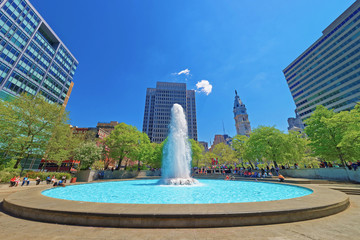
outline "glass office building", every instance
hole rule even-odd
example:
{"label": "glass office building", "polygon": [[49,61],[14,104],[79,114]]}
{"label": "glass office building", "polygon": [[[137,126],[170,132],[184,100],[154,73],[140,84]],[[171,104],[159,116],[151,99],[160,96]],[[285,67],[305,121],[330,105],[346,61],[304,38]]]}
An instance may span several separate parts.
{"label": "glass office building", "polygon": [[156,88],[147,88],[145,107],[143,123],[143,132],[146,132],[151,142],[160,143],[165,140],[168,135],[168,126],[170,122],[171,114],[171,109],[174,103],[180,104],[183,107],[188,125],[188,137],[197,141],[197,121],[196,117],[195,94],[195,90],[186,90],[186,83],[157,82]]}
{"label": "glass office building", "polygon": [[358,0],[353,4],[323,31],[323,35],[303,53],[288,66],[283,71],[290,90],[296,105],[296,109],[302,120],[308,118],[315,109],[317,105],[322,105],[330,109],[334,109],[335,112],[352,109],[360,99],[360,1]]}
{"label": "glass office building", "polygon": [[25,92],[34,95],[40,93],[50,102],[57,103],[66,107],[73,85],[73,77],[79,62],[75,58],[45,21],[29,2],[28,0],[0,0],[0,98],[5,100],[13,97]]}

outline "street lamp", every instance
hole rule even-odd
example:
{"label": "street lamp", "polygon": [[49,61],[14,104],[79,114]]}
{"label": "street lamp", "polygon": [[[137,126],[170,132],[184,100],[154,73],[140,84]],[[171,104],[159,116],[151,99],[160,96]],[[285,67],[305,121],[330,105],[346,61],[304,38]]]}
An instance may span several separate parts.
{"label": "street lamp", "polygon": [[[138,173],[140,170],[140,162],[139,158],[140,154],[138,156]],[[138,141],[139,147],[140,149],[140,138]]]}

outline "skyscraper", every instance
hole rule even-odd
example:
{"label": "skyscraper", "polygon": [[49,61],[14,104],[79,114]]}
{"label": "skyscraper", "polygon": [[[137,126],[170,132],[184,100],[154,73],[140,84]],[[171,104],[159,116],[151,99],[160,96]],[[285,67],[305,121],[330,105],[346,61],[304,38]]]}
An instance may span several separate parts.
{"label": "skyscraper", "polygon": [[240,135],[250,136],[251,130],[250,122],[249,121],[247,111],[245,105],[241,100],[238,95],[236,89],[235,91],[235,95],[236,93],[233,110],[235,122],[236,130],[237,134]]}
{"label": "skyscraper", "polygon": [[323,105],[329,109],[334,109],[335,112],[352,109],[360,99],[360,1],[358,0],[343,13],[324,30],[322,36],[288,66],[283,71],[287,82],[295,103],[297,111],[302,120],[310,116],[315,109],[317,105]]}
{"label": "skyscraper", "polygon": [[34,95],[40,93],[50,102],[57,103],[66,106],[68,102],[74,83],[73,78],[78,62],[75,58],[45,21],[35,9],[28,0],[0,0],[0,99],[8,99],[18,95],[24,92]]}
{"label": "skyscraper", "polygon": [[147,88],[145,107],[143,123],[143,132],[146,132],[152,142],[160,143],[165,140],[168,134],[168,126],[170,122],[171,112],[172,105],[176,103],[181,105],[184,109],[188,125],[188,137],[197,141],[197,122],[196,115],[195,94],[195,90],[186,90],[186,83],[157,82],[156,88]]}

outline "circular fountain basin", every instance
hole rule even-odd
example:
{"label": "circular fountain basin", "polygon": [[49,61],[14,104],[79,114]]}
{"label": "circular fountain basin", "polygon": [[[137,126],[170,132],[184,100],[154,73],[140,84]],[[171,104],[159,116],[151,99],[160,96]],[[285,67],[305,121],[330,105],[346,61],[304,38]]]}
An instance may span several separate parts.
{"label": "circular fountain basin", "polygon": [[295,198],[310,195],[313,191],[307,188],[282,184],[257,182],[241,181],[207,180],[201,180],[200,184],[179,186],[169,185],[162,185],[158,184],[158,180],[134,180],[130,181],[106,182],[76,185],[63,188],[56,188],[44,191],[42,194],[49,197],[68,200],[92,202],[133,204],[203,204],[236,203],[270,201]]}
{"label": "circular fountain basin", "polygon": [[[46,186],[17,192],[5,198],[3,202],[3,210],[19,217],[40,221],[64,224],[109,227],[163,228],[187,228],[244,226],[270,224],[292,222],[312,219],[327,216],[345,210],[349,204],[349,199],[347,195],[341,192],[329,189],[325,187],[311,186],[307,187],[314,193],[303,196],[281,200],[252,202],[179,204],[147,204],[109,203],[67,200],[49,197],[42,195],[53,191],[44,191],[50,187]],[[63,188],[50,189],[56,191],[63,189],[77,189],[70,186]],[[94,188],[95,184],[80,184],[79,187],[90,186]],[[194,187],[194,195],[199,195],[197,190],[202,188]],[[209,198],[216,198],[219,196],[211,196],[208,192]],[[299,189],[292,184],[292,190]],[[237,189],[237,195],[244,192]],[[129,183],[129,181],[117,181],[121,183]],[[180,185],[181,190],[187,188]],[[143,195],[139,191],[136,196]],[[232,184],[232,182],[227,182],[223,184]],[[281,184],[284,186],[289,184]]]}

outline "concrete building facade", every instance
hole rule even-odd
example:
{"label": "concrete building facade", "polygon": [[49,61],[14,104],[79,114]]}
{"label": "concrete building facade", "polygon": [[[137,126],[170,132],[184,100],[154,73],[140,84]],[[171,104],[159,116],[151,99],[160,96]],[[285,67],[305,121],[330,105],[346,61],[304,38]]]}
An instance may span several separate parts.
{"label": "concrete building facade", "polygon": [[156,88],[147,88],[145,106],[143,123],[143,127],[142,131],[147,134],[152,142],[160,143],[165,140],[168,135],[168,126],[170,122],[171,112],[172,105],[176,103],[181,105],[184,110],[188,125],[188,137],[197,141],[197,122],[196,115],[195,90],[186,90],[186,83],[157,82]]}
{"label": "concrete building facade", "polygon": [[236,89],[235,91],[235,98],[233,110],[235,122],[236,131],[238,135],[241,135],[250,136],[251,130],[250,122],[249,121],[247,111],[244,103],[243,103],[238,95]]}
{"label": "concrete building facade", "polygon": [[295,109],[295,118],[288,118],[288,131],[296,131],[302,133],[305,127],[299,115]]}
{"label": "concrete building facade", "polygon": [[78,63],[76,59],[46,22],[31,4],[28,0],[0,0],[0,98],[5,100],[10,99],[24,92],[34,95],[40,93],[50,102],[57,103],[66,107],[74,84],[73,79]]}
{"label": "concrete building facade", "polygon": [[352,109],[356,103],[360,101],[360,1],[358,0],[343,13],[323,31],[323,35],[313,44],[287,67],[283,70],[286,80],[295,103],[297,111],[302,120],[308,118],[315,109],[317,105],[322,105],[329,109],[334,109],[335,112]]}
{"label": "concrete building facade", "polygon": [[214,136],[214,140],[210,148],[210,152],[214,147],[214,146],[220,143],[223,143],[229,146],[233,145],[232,144],[232,139],[229,135],[225,134],[218,134]]}

